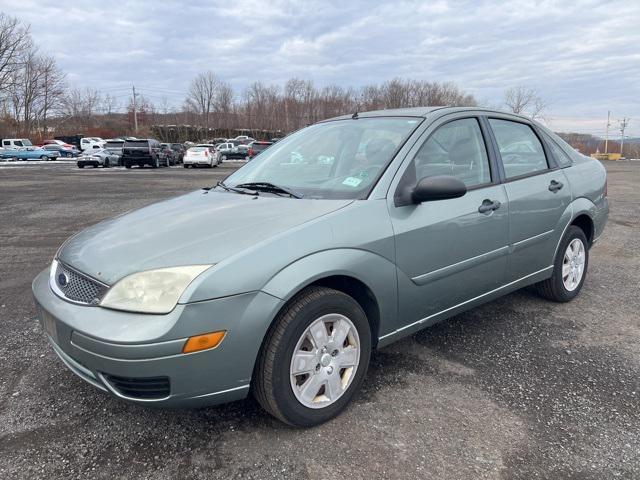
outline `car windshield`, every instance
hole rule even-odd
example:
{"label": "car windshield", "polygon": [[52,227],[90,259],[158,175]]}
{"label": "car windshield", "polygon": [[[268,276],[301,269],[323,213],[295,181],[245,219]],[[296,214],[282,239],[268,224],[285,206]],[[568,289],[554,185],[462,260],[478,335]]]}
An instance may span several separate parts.
{"label": "car windshield", "polygon": [[227,178],[224,183],[230,187],[248,183],[269,183],[298,192],[306,198],[321,199],[351,199],[364,198],[368,193],[400,147],[422,120],[414,117],[377,117],[331,121],[318,124],[302,129],[271,146],[260,155]]}

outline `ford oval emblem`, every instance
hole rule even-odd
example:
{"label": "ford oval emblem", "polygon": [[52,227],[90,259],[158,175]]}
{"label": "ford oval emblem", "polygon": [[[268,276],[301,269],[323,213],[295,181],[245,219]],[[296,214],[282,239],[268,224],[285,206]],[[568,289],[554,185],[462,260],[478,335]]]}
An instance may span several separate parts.
{"label": "ford oval emblem", "polygon": [[69,278],[66,273],[63,272],[58,275],[58,282],[61,287],[65,287],[69,282]]}

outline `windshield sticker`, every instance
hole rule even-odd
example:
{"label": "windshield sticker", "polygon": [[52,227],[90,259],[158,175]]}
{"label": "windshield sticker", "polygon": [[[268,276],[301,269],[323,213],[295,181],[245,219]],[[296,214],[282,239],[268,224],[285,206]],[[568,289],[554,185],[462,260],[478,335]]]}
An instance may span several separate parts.
{"label": "windshield sticker", "polygon": [[362,179],[361,178],[353,177],[348,177],[341,183],[344,185],[350,186],[351,187],[355,187],[359,186],[362,181]]}

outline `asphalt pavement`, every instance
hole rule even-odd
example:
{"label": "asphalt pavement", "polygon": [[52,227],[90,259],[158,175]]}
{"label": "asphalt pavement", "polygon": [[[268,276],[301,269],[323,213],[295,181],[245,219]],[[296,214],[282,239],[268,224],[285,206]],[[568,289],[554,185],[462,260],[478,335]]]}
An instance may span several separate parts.
{"label": "asphalt pavement", "polygon": [[391,478],[468,479],[640,479],[640,162],[606,163],[611,214],[604,234],[591,251],[588,277],[579,298],[567,304],[553,304],[524,289],[420,332],[375,353],[363,389],[345,413],[327,424],[307,430],[290,428],[264,413],[253,399],[201,410],[160,410],[128,404],[93,388],[66,370],[47,343],[37,322],[30,287],[32,279],[49,264],[60,244],[73,233],[106,218],[204,186],[210,186],[238,167],[232,162],[213,169],[76,169],[72,163],[0,164],[0,478],[211,479],[243,478],[348,479]]}

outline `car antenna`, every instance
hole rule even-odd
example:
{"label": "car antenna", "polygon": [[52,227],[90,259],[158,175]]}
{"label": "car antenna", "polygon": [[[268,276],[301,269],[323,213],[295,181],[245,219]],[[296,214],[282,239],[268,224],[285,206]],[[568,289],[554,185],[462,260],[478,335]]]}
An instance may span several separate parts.
{"label": "car antenna", "polygon": [[352,119],[358,119],[359,117],[358,118],[358,113],[357,110],[354,114],[353,112]]}

